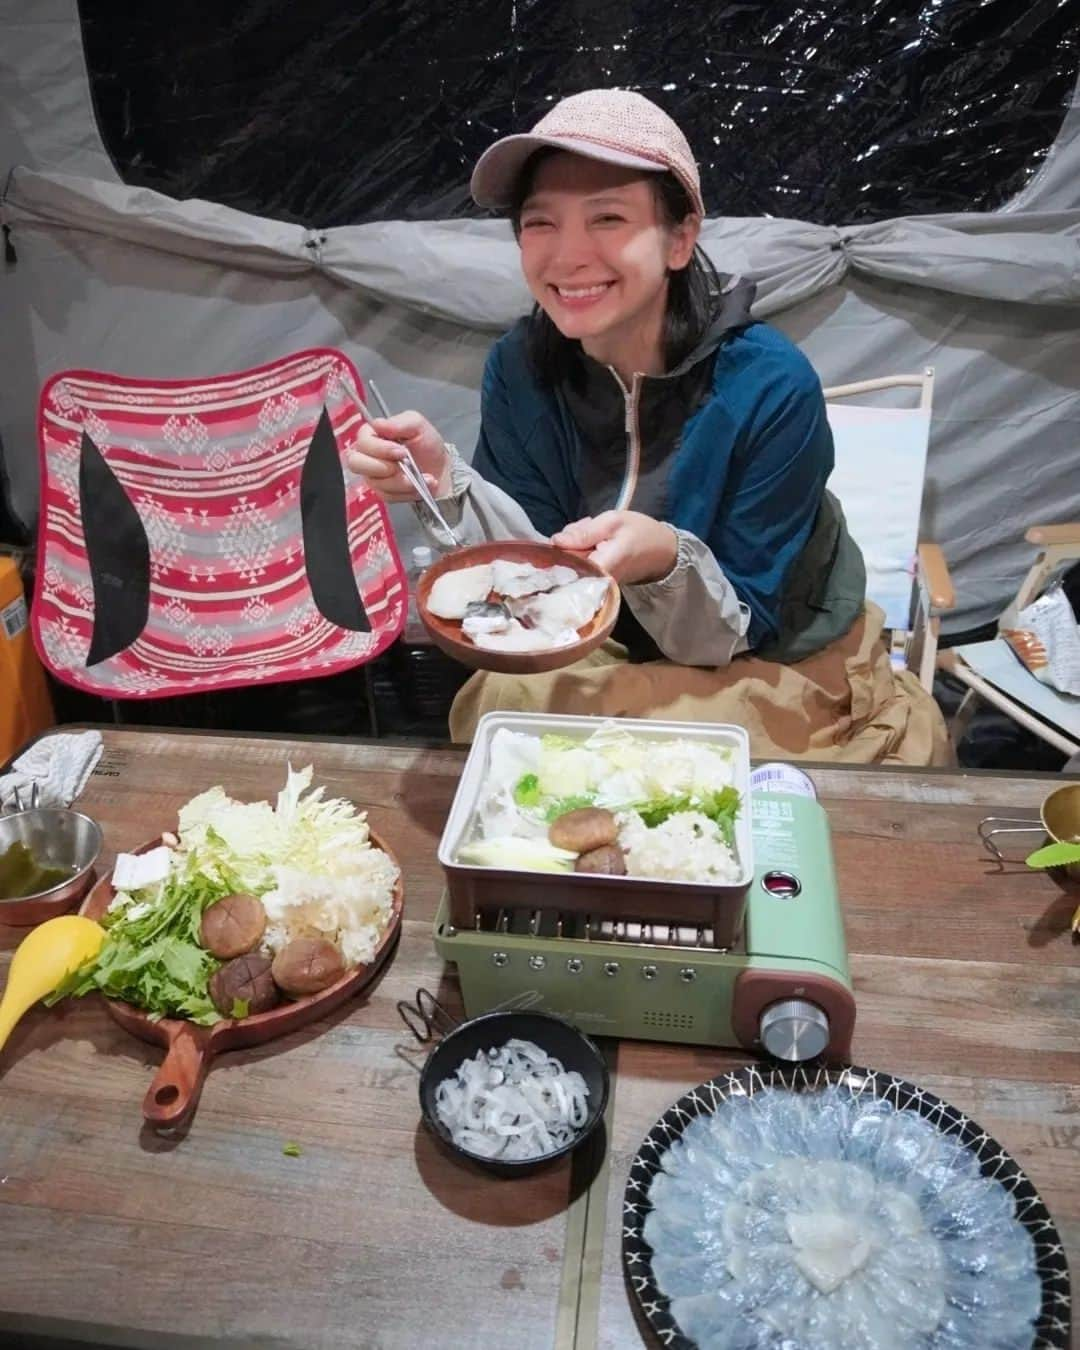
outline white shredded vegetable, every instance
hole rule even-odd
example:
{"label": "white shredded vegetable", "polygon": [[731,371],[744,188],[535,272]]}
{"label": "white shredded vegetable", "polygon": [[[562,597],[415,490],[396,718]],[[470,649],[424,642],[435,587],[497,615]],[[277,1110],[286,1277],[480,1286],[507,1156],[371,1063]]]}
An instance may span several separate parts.
{"label": "white shredded vegetable", "polygon": [[436,1113],[455,1145],[479,1157],[506,1160],[525,1160],[543,1157],[569,1143],[586,1123],[588,1088],[580,1072],[565,1070],[561,1062],[530,1041],[514,1038],[499,1048],[477,1051],[475,1056],[461,1063],[454,1074],[441,1081],[435,1093]]}

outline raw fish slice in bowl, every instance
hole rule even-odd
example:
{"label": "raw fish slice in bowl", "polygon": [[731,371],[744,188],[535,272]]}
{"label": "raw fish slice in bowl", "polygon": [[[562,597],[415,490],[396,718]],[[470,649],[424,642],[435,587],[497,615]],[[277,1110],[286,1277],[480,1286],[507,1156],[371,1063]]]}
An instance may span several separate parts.
{"label": "raw fish slice in bowl", "polygon": [[[417,589],[417,610],[434,643],[449,655],[470,668],[517,674],[532,674],[563,668],[587,655],[610,635],[619,612],[620,592],[612,579],[584,556],[540,542],[503,540],[467,547],[446,554],[422,574]],[[478,593],[490,572],[488,590]]]}
{"label": "raw fish slice in bowl", "polygon": [[511,601],[508,607],[513,616],[535,630],[550,636],[556,640],[568,630],[574,632],[588,623],[602,605],[610,582],[601,578],[580,576],[552,589]]}
{"label": "raw fish slice in bowl", "polygon": [[492,563],[492,589],[498,594],[506,598],[518,598],[546,592],[573,582],[579,575],[575,568],[564,565],[538,566],[528,562],[507,560],[500,558]]}
{"label": "raw fish slice in bowl", "polygon": [[476,566],[449,570],[437,578],[428,594],[427,603],[430,612],[438,618],[463,620],[471,605],[485,602],[492,588],[493,568],[489,563]]}

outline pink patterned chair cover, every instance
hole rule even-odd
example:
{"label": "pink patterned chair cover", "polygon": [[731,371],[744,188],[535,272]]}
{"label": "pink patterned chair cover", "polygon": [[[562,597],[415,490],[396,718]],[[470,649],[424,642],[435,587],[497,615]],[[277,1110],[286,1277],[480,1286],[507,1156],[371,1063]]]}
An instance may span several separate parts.
{"label": "pink patterned chair cover", "polygon": [[58,679],[107,698],[159,697],[331,674],[373,659],[399,635],[405,619],[406,583],[384,506],[363,483],[344,472],[340,457],[362,424],[362,381],[349,359],[333,349],[311,349],[239,374],[198,381],[151,381],[76,370],[51,377],[40,399],[41,516],[33,627],[38,653]]}

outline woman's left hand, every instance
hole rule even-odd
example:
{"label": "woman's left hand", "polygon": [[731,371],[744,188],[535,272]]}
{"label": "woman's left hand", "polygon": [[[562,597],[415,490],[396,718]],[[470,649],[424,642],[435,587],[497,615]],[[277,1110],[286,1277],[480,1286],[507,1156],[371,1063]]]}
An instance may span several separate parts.
{"label": "woman's left hand", "polygon": [[584,554],[604,569],[621,585],[657,581],[668,575],[677,562],[678,538],[675,528],[640,512],[622,510],[606,512],[574,522],[552,536],[550,541],[556,546]]}

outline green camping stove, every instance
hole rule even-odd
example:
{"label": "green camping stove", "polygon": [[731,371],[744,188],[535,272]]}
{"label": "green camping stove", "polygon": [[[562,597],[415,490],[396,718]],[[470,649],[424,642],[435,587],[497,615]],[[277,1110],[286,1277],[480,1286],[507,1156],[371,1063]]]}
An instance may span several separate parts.
{"label": "green camping stove", "polygon": [[755,874],[746,896],[745,919],[739,941],[727,950],[713,946],[711,929],[655,921],[648,923],[623,922],[547,910],[502,908],[467,931],[452,927],[445,894],[435,921],[434,940],[439,954],[458,968],[467,1015],[474,1016],[530,993],[535,1007],[560,1014],[590,1034],[745,1048],[800,1062],[821,1054],[843,1061],[848,1057],[855,1015],[827,816],[816,799],[784,793],[755,792],[751,798]]}

